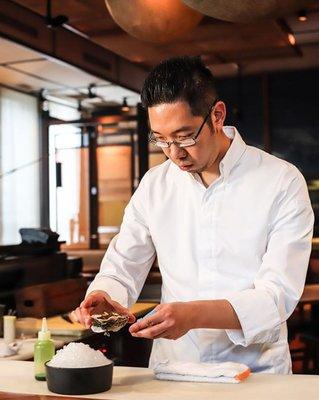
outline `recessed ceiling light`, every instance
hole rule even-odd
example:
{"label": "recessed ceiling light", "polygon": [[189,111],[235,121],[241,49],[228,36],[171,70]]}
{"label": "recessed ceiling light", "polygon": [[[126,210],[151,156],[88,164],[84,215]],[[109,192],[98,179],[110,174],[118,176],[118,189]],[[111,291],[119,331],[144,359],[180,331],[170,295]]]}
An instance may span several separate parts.
{"label": "recessed ceiling light", "polygon": [[307,14],[305,9],[303,9],[299,11],[298,14],[298,20],[302,22],[308,21],[307,20]]}
{"label": "recessed ceiling light", "polygon": [[296,44],[296,40],[294,35],[291,33],[288,34],[288,39],[291,45],[294,46]]}
{"label": "recessed ceiling light", "polygon": [[124,96],[122,105],[121,109],[123,112],[127,112],[129,111],[129,107],[127,103],[127,98],[125,97]]}

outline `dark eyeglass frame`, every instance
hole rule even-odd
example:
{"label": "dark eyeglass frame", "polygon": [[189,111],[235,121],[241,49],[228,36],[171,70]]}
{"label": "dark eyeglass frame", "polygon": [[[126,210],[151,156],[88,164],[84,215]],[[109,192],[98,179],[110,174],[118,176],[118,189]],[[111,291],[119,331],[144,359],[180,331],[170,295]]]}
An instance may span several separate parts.
{"label": "dark eyeglass frame", "polygon": [[183,141],[175,141],[177,140],[169,141],[162,141],[156,140],[152,132],[149,133],[149,142],[161,148],[168,148],[173,144],[180,148],[192,146],[196,144],[196,141],[204,126],[207,121],[208,118],[219,100],[220,99],[216,98],[205,117],[202,123],[196,133],[196,134],[191,137],[187,138]]}

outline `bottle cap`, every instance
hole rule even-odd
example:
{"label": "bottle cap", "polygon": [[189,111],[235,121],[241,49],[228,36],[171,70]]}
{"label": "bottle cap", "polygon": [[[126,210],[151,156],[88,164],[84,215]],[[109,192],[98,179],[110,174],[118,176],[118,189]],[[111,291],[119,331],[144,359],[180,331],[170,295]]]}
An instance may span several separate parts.
{"label": "bottle cap", "polygon": [[51,338],[51,334],[47,327],[47,322],[45,316],[42,320],[42,324],[41,331],[38,332],[38,339],[41,340],[50,340]]}

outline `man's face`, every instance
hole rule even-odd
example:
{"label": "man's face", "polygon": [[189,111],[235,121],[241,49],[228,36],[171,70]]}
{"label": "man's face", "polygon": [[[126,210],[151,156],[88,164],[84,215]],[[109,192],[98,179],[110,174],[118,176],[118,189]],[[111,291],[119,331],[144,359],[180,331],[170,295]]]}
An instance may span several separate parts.
{"label": "man's face", "polygon": [[[166,103],[147,108],[148,112],[151,130],[157,140],[170,141],[175,140],[179,141],[194,136],[205,118],[201,116],[194,116],[187,102],[181,101],[173,103]],[[215,127],[213,112],[208,118],[202,129],[196,141],[196,145],[180,148],[173,144],[168,148],[163,148],[164,154],[184,171],[201,173],[209,168],[217,161],[221,146],[220,132]],[[213,125],[208,123],[209,118],[213,121]]]}

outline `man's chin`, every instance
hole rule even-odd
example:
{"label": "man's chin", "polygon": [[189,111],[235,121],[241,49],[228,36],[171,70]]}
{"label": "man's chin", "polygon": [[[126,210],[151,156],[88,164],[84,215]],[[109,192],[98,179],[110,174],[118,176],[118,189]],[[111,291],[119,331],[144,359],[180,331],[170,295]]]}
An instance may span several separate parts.
{"label": "man's chin", "polygon": [[198,173],[198,174],[202,173],[205,169],[205,167],[192,166],[192,167],[188,172],[194,173]]}
{"label": "man's chin", "polygon": [[186,172],[195,173],[199,173],[206,168],[200,168],[197,166],[193,164],[187,164],[186,162],[185,166],[182,162],[181,164],[174,161],[173,161],[179,168],[181,170]]}
{"label": "man's chin", "polygon": [[182,168],[180,167],[181,170],[186,172],[193,173],[201,173],[203,169],[201,168],[199,168],[193,165],[190,166],[186,168]]}

